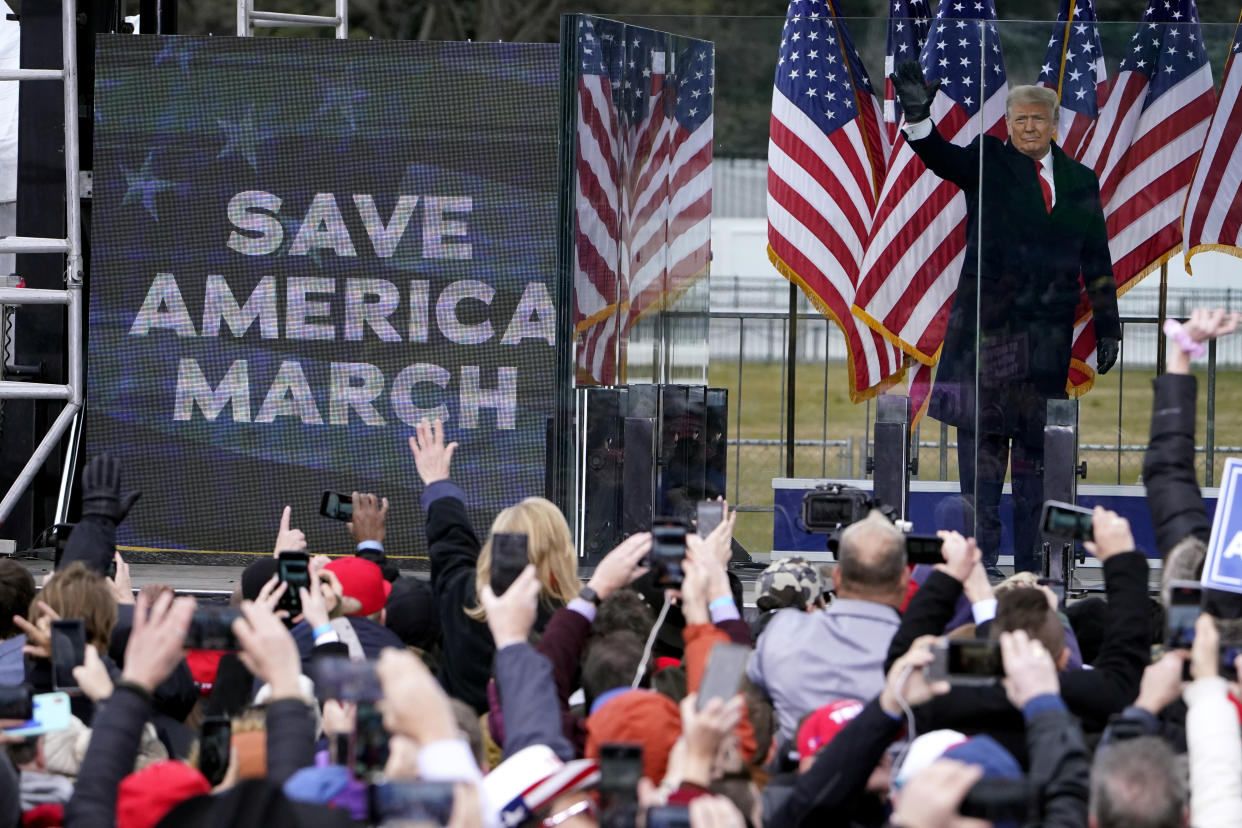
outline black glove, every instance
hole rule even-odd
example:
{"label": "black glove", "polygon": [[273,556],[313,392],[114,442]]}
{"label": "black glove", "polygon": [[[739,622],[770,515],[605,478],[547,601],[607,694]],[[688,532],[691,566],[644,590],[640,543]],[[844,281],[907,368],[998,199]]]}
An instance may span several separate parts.
{"label": "black glove", "polygon": [[889,76],[893,83],[896,96],[902,108],[907,123],[912,124],[927,120],[930,116],[932,103],[942,81],[937,80],[931,84],[926,83],[920,64],[916,61],[906,61],[897,66],[895,72]]}
{"label": "black glove", "polygon": [[112,520],[116,524],[122,522],[133,504],[141,495],[140,491],[121,492],[121,465],[119,460],[105,453],[93,458],[84,469],[82,479],[82,517],[97,516]]}
{"label": "black glove", "polygon": [[1097,341],[1097,372],[1104,375],[1112,368],[1116,361],[1119,353],[1119,339],[1115,337],[1099,337]]}

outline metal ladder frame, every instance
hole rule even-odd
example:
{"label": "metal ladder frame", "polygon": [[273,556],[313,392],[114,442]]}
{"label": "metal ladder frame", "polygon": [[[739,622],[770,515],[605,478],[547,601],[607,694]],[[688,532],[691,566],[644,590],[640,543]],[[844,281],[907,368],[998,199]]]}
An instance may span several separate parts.
{"label": "metal ladder frame", "polygon": [[[0,305],[65,305],[67,312],[67,342],[68,376],[65,385],[0,380],[0,399],[63,400],[66,404],[0,503],[0,524],[6,519],[37,473],[78,418],[84,403],[83,366],[83,333],[81,220],[78,115],[78,74],[76,44],[76,0],[62,0],[62,69],[32,69],[0,70],[0,81],[62,81],[65,119],[65,186],[66,238],[57,239],[14,236],[0,239],[0,252],[18,254],[63,254],[66,258],[65,289],[0,288]],[[66,499],[62,491],[60,511],[64,510]]]}
{"label": "metal ladder frame", "polygon": [[335,16],[312,15],[261,11],[254,8],[254,0],[238,0],[237,9],[237,36],[242,37],[253,36],[255,26],[271,28],[289,26],[316,27],[331,27],[335,29],[335,38],[345,40],[348,36],[348,0],[335,0]]}

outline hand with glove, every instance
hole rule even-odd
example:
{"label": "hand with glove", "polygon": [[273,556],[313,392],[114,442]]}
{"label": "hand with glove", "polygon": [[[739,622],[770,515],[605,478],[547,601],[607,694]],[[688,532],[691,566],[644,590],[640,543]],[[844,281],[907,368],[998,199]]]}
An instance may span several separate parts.
{"label": "hand with glove", "polygon": [[1112,337],[1100,337],[1097,341],[1097,373],[1106,374],[1114,365],[1119,355],[1119,339]]}
{"label": "hand with glove", "polygon": [[907,124],[915,124],[930,118],[932,103],[942,81],[937,80],[931,84],[926,83],[921,66],[917,61],[906,61],[897,66],[895,72],[889,76],[893,83],[895,93],[904,113]]}
{"label": "hand with glove", "polygon": [[82,477],[82,517],[95,516],[111,520],[115,524],[120,524],[124,519],[135,502],[141,495],[140,491],[123,491],[121,483],[121,462],[107,453],[94,457],[85,467]]}

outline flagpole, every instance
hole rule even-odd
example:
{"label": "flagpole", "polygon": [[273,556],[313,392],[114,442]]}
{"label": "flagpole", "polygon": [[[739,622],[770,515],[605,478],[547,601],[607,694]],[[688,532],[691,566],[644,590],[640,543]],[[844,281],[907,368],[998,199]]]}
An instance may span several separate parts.
{"label": "flagpole", "polygon": [[796,397],[795,389],[796,377],[798,315],[798,286],[790,281],[789,286],[789,313],[787,353],[786,416],[786,443],[785,476],[791,478],[795,477],[795,433],[795,412],[794,405]]}
{"label": "flagpole", "polygon": [[1164,375],[1166,368],[1166,338],[1162,333],[1164,324],[1167,318],[1168,282],[1168,266],[1167,261],[1161,264],[1160,269],[1159,298],[1157,329],[1157,375]]}

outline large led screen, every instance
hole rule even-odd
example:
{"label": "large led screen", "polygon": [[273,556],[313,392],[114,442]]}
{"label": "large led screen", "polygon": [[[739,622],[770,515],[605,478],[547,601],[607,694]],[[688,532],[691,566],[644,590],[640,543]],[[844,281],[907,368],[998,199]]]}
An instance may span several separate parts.
{"label": "large led screen", "polygon": [[391,499],[387,551],[409,565],[425,554],[418,480],[406,441],[421,417],[440,417],[458,447],[452,467],[481,530],[501,507],[544,489],[546,421],[553,407],[558,55],[555,45],[106,36],[98,41],[91,255],[86,451],[121,456],[129,481],[145,493],[120,531],[123,548],[160,553],[268,553],[283,506],[289,505],[313,552],[347,552],[351,548],[343,525],[317,516],[323,489],[375,491]]}

